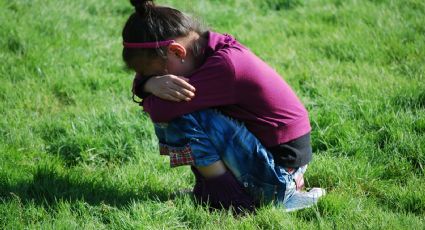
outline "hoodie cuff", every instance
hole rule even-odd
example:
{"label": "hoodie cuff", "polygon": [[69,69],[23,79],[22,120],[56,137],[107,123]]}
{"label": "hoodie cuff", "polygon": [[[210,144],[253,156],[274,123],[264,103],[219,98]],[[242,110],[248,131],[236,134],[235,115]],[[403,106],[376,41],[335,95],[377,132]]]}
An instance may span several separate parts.
{"label": "hoodie cuff", "polygon": [[[146,92],[143,90],[146,83],[152,76],[144,77],[142,77],[138,75],[137,74],[133,81],[133,85],[132,89],[133,97],[134,99],[134,95],[142,99],[144,99],[150,95],[152,94],[147,92]],[[139,101],[138,103],[140,103]]]}

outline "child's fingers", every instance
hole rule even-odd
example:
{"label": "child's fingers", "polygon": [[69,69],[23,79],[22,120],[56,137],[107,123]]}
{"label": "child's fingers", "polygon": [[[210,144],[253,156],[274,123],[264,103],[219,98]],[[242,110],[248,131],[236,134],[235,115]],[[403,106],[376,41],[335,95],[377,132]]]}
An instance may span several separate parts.
{"label": "child's fingers", "polygon": [[[179,89],[171,89],[171,92],[169,92],[170,95],[180,100],[190,101],[190,100],[192,96],[188,95],[185,95],[185,93],[184,93],[178,90],[181,90]],[[194,94],[192,92],[185,90],[187,91],[186,94]]]}
{"label": "child's fingers", "polygon": [[178,77],[174,79],[173,78],[173,82],[177,85],[185,89],[190,91],[195,92],[196,89],[185,80],[179,77]]}
{"label": "child's fingers", "polygon": [[[196,95],[193,92],[181,87],[182,86],[177,85],[173,85],[169,87],[171,88],[170,89],[174,91],[178,92],[183,96],[188,98],[192,98]],[[184,99],[186,98],[182,98],[180,99]]]}
{"label": "child's fingers", "polygon": [[181,89],[179,92],[189,99],[189,100],[195,96],[195,94],[193,92],[186,89]]}
{"label": "child's fingers", "polygon": [[165,94],[165,96],[164,94],[162,98],[161,96],[162,99],[176,102],[180,102],[182,100],[176,97],[171,94]]}
{"label": "child's fingers", "polygon": [[180,76],[178,77],[186,81],[187,82],[189,82],[189,78],[184,77]]}

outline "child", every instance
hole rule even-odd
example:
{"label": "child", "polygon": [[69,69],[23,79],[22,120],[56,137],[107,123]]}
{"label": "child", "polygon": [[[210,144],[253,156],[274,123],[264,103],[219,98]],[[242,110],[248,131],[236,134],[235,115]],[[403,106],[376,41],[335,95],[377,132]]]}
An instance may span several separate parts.
{"label": "child", "polygon": [[196,179],[194,190],[195,198],[216,208],[220,207],[252,210],[256,205],[273,202],[284,204],[288,211],[313,205],[324,192],[319,188],[307,193],[295,192],[296,185],[299,191],[303,185],[303,174],[312,157],[310,141],[310,126],[307,111],[290,88],[276,72],[231,36],[201,30],[197,22],[177,10],[166,7],[155,6],[153,1],[139,0],[131,0],[137,11],[129,17],[123,31],[124,48],[123,58],[127,65],[137,72],[132,91],[144,100],[140,103],[150,115],[155,124],[155,130],[160,143],[160,153],[169,155],[172,166],[191,165]]}

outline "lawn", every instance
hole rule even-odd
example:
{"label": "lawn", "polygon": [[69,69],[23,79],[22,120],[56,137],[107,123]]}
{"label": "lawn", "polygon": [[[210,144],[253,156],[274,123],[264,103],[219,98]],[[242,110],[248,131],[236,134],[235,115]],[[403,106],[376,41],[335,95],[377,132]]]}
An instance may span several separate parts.
{"label": "lawn", "polygon": [[128,1],[92,0],[55,1],[51,0],[0,0],[0,229],[172,229],[176,228],[215,229],[423,229],[425,224],[425,2],[421,0],[165,0],[157,2],[173,6],[196,17],[215,31],[232,34],[278,71],[297,93],[310,112],[314,156],[306,175],[307,185],[325,187],[329,193],[316,207],[287,214],[278,207],[268,206],[260,208],[255,215],[236,217],[225,211],[210,212],[206,208],[195,206],[189,195],[175,194],[178,190],[191,187],[195,181],[188,168],[170,169],[166,158],[159,156],[156,138],[149,118],[138,105],[132,102],[130,91],[133,73],[125,69],[121,57],[121,32],[124,22],[133,10]]}

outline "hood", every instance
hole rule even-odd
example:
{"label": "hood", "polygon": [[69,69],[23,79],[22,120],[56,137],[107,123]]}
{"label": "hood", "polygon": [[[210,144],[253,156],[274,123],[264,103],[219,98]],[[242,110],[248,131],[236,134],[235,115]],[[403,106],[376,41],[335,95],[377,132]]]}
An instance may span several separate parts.
{"label": "hood", "polygon": [[222,34],[210,31],[208,31],[208,43],[205,49],[205,56],[208,57],[212,55],[219,50],[234,45],[237,41],[235,38],[230,35],[226,34]]}

